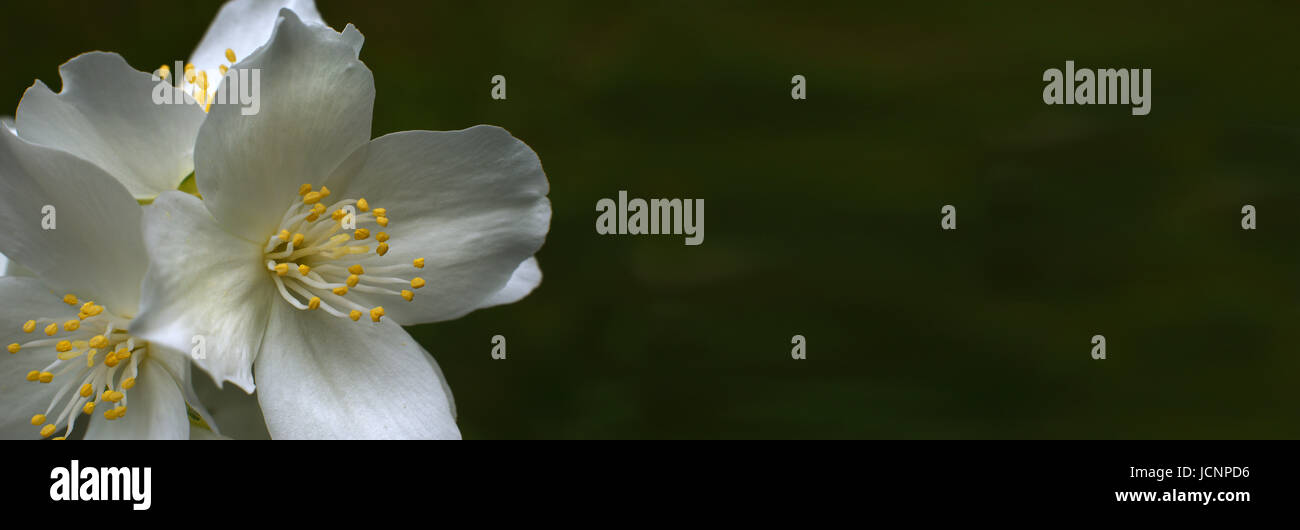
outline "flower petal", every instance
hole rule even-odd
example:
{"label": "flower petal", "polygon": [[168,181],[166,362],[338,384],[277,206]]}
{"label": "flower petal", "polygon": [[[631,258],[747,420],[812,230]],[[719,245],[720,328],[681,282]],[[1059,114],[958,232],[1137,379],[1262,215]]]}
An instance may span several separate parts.
{"label": "flower petal", "polygon": [[292,11],[281,10],[280,21],[269,43],[239,63],[241,68],[261,70],[259,112],[245,116],[240,105],[214,105],[201,128],[195,149],[196,181],[208,207],[224,228],[243,238],[262,241],[272,233],[286,208],[296,199],[299,186],[310,181],[320,185],[345,157],[369,140],[375,85],[370,71],[357,58],[352,39],[323,26],[305,26]]}
{"label": "flower petal", "polygon": [[525,297],[540,285],[542,278],[542,274],[538,262],[534,256],[526,260],[516,269],[507,283],[503,288],[479,304],[478,308],[483,308],[514,303]]}
{"label": "flower petal", "polygon": [[114,420],[108,420],[101,414],[97,413],[92,416],[85,438],[89,440],[100,439],[150,440],[157,439],[190,439],[190,425],[180,384],[151,351],[150,357],[140,362],[135,386],[127,392],[127,412],[124,417]]}
{"label": "flower petal", "polygon": [[204,356],[194,361],[217,381],[229,381],[249,391],[253,390],[252,363],[262,341],[271,303],[277,303],[274,285],[261,267],[261,246],[237,238],[223,231],[197,198],[181,192],[166,192],[145,212],[143,230],[151,266],[143,281],[141,314],[132,322],[132,334],[183,352],[192,352],[197,345],[196,337],[202,337]]}
{"label": "flower petal", "polygon": [[[331,181],[349,198],[365,197],[371,206],[387,208],[391,225],[382,229],[391,236],[390,251],[383,257],[372,254],[360,262],[364,267],[406,264],[410,274],[427,280],[411,302],[354,291],[364,305],[383,305],[390,318],[403,325],[454,319],[475,309],[511,298],[527,287],[526,281],[496,301],[492,297],[506,287],[514,272],[542,246],[549,228],[551,206],[547,196],[549,186],[537,156],[529,147],[499,127],[478,126],[456,132],[408,131],[379,137],[343,164]],[[423,270],[409,267],[414,258],[426,258]]]}
{"label": "flower petal", "polygon": [[0,226],[0,251],[14,261],[35,272],[49,285],[65,289],[83,299],[92,300],[123,316],[132,316],[138,306],[140,283],[147,265],[139,228],[141,208],[121,184],[98,167],[66,152],[32,144],[7,131],[0,130]]}
{"label": "flower petal", "polygon": [[203,110],[193,103],[159,104],[154,102],[154,90],[173,91],[165,81],[153,81],[150,74],[133,70],[121,56],[112,53],[92,52],[77,56],[60,67],[63,89],[57,95],[39,80],[26,91],[16,113],[16,126],[21,137],[31,142],[65,151],[95,164],[115,177],[137,198],[151,198],[165,190],[174,190],[193,169],[193,145],[204,116]]}
{"label": "flower petal", "polygon": [[[270,438],[257,398],[234,386],[219,388],[206,376],[194,377],[193,385],[198,398],[210,412],[222,436],[240,440],[265,440]],[[198,431],[204,429],[192,429]]]}
{"label": "flower petal", "polygon": [[[40,439],[39,428],[31,425],[30,420],[33,415],[44,412],[49,406],[55,394],[61,387],[56,384],[43,384],[25,381],[26,374],[33,370],[42,370],[54,360],[53,348],[47,346],[44,351],[24,349],[15,355],[0,351],[0,404],[0,439]],[[0,281],[0,316],[0,344],[24,343],[45,336],[38,331],[30,334],[21,331],[22,324],[28,320],[40,317],[63,319],[75,319],[76,309],[62,302],[61,295],[54,293],[39,280],[34,278],[2,277]]]}
{"label": "flower petal", "polygon": [[[218,67],[230,64],[225,53],[227,49],[232,50],[238,60],[248,56],[268,41],[275,27],[278,14],[282,8],[292,10],[307,24],[325,25],[313,0],[233,0],[224,3],[192,54],[189,63],[206,72],[208,78],[214,80],[221,79],[223,75]],[[213,83],[210,92],[215,92],[217,83]]]}
{"label": "flower petal", "polygon": [[444,383],[420,346],[399,326],[387,320],[379,323],[343,321],[320,312],[304,312],[282,303],[275,305],[261,355],[257,359],[258,396],[271,436],[277,439],[329,439],[460,438]]}

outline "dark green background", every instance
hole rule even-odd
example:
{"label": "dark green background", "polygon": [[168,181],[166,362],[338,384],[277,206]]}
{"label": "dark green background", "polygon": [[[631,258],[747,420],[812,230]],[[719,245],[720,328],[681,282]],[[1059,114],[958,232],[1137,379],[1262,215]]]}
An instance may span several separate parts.
{"label": "dark green background", "polygon": [[[1165,3],[893,3],[489,3],[319,1],[320,12],[336,29],[352,21],[368,37],[362,55],[378,83],[373,136],[408,129],[457,129],[481,123],[502,125],[537,150],[549,176],[555,217],[540,259],[546,279],[521,303],[411,330],[440,361],[455,393],[464,436],[475,438],[1300,438],[1297,386],[1300,155],[1295,2]],[[9,115],[35,76],[58,88],[57,65],[85,50],[119,51],[140,71],[189,56],[220,2],[129,3],[75,2],[6,6],[0,93]],[[622,189],[634,197],[705,198],[705,244],[688,248],[679,236],[598,236],[594,204]],[[1153,68],[1152,114],[1132,117],[1127,106],[1045,106],[1041,74],[1069,59],[1086,68]],[[939,208],[957,205],[959,230],[939,231]],[[494,333],[507,336],[509,359],[495,362],[489,354]],[[1240,230],[1242,204],[1258,207],[1259,230]],[[488,97],[494,73],[508,78],[508,101]],[[808,77],[808,100],[789,99],[793,74]],[[808,360],[789,358],[794,333],[808,338]],[[1107,336],[1108,360],[1090,359],[1093,334]]]}

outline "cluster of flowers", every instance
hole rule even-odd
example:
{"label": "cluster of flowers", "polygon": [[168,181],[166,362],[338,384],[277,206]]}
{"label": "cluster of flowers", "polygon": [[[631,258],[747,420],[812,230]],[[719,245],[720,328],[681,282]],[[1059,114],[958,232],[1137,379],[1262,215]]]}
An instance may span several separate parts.
{"label": "cluster of flowers", "polygon": [[[448,132],[406,131],[370,139],[375,79],[359,57],[364,37],[350,24],[341,33],[325,25],[311,0],[233,0],[222,7],[183,73],[196,89],[175,85],[194,105],[158,105],[151,100],[160,72],[137,72],[118,54],[94,52],[75,57],[60,68],[63,87],[57,94],[37,80],[0,129],[0,249],[11,260],[0,282],[0,338],[9,352],[0,361],[0,437],[65,439],[84,420],[86,438],[224,438],[222,423],[249,425],[246,435],[279,438],[459,438],[451,394],[436,362],[401,326],[458,318],[476,309],[518,301],[542,281],[535,257],[550,227],[549,185],[535,152],[501,128],[486,126]],[[236,105],[210,104],[226,71],[260,69],[260,112],[245,116]],[[219,385],[230,382],[244,392],[214,392],[200,399],[196,366]]]}

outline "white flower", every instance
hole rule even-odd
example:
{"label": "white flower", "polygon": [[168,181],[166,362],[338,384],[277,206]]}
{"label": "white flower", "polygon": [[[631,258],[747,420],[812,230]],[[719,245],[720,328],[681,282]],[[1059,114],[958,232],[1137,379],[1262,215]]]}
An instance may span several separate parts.
{"label": "white flower", "polygon": [[[277,438],[459,438],[447,388],[432,358],[399,326],[457,318],[478,308],[517,301],[538,286],[542,275],[533,257],[548,232],[551,211],[546,177],[534,152],[500,128],[481,126],[453,132],[407,131],[370,140],[375,81],[358,56],[363,38],[350,24],[341,34],[326,27],[303,24],[292,11],[282,10],[271,40],[236,66],[262,69],[261,112],[245,117],[236,105],[213,105],[195,145],[196,179],[202,200],[180,192],[163,193],[145,214],[144,235],[151,265],[144,284],[142,310],[131,331],[154,341],[185,349],[195,333],[207,337],[208,358],[195,361],[219,381],[230,381],[250,392],[255,389],[270,434]],[[355,212],[355,231],[343,227],[349,207]]]}
{"label": "white flower", "polygon": [[325,25],[313,0],[230,0],[223,5],[193,52],[187,64],[184,79],[186,92],[205,102],[211,99],[230,65],[236,63],[238,58],[245,57],[266,43],[275,27],[278,13],[282,8],[291,10],[305,23],[313,25]]}
{"label": "white flower", "polygon": [[[81,414],[92,415],[86,438],[189,438],[191,425],[186,400],[202,411],[190,388],[190,365],[182,353],[132,337],[128,330],[139,305],[139,289],[147,263],[140,231],[141,207],[106,169],[64,151],[29,143],[7,129],[0,130],[0,224],[0,250],[35,275],[0,278],[0,339],[9,352],[0,361],[0,436],[10,438],[68,436]],[[112,159],[129,166],[136,161],[124,155]]]}

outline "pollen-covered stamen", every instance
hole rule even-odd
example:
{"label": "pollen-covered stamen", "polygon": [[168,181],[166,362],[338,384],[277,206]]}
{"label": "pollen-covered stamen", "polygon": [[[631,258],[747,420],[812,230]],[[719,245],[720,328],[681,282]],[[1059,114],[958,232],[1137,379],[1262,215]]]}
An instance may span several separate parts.
{"label": "pollen-covered stamen", "polygon": [[[53,361],[42,370],[33,370],[26,375],[26,380],[40,384],[58,383],[54,396],[45,412],[32,417],[32,425],[39,427],[42,437],[50,437],[61,428],[66,429],[61,439],[71,433],[79,413],[91,414],[99,403],[110,400],[114,405],[105,411],[107,419],[116,419],[126,415],[127,391],[135,385],[139,363],[148,353],[147,343],[138,343],[126,331],[130,320],[105,311],[104,307],[89,301],[81,305],[77,320],[62,320],[46,317],[33,318],[22,325],[24,333],[32,333],[38,326],[48,323],[45,329],[49,337],[9,346],[11,353],[29,355],[52,355]],[[81,303],[74,295],[66,295],[63,301],[72,306]]]}
{"label": "pollen-covered stamen", "polygon": [[281,296],[292,306],[301,310],[322,310],[333,316],[358,321],[367,314],[372,322],[379,322],[385,314],[383,306],[365,307],[348,296],[352,292],[395,296],[409,302],[415,297],[412,290],[424,286],[424,278],[401,275],[423,267],[423,257],[410,263],[365,268],[356,262],[373,252],[382,257],[390,250],[390,235],[383,230],[390,222],[388,209],[373,206],[364,198],[330,200],[332,193],[325,185],[317,189],[310,184],[303,184],[298,190],[298,198],[285,212],[276,231],[270,235],[264,248],[265,264]]}
{"label": "pollen-covered stamen", "polygon": [[[209,80],[206,70],[199,70],[193,63],[185,64],[182,78],[178,82],[177,88],[192,96],[204,111],[208,113],[215,95],[208,93],[221,85],[221,79]],[[230,68],[236,63],[237,56],[232,49],[227,48],[223,54],[228,63],[218,65],[218,69],[223,77],[228,73]],[[161,80],[166,80],[170,78],[170,67],[164,64],[155,71]]]}

